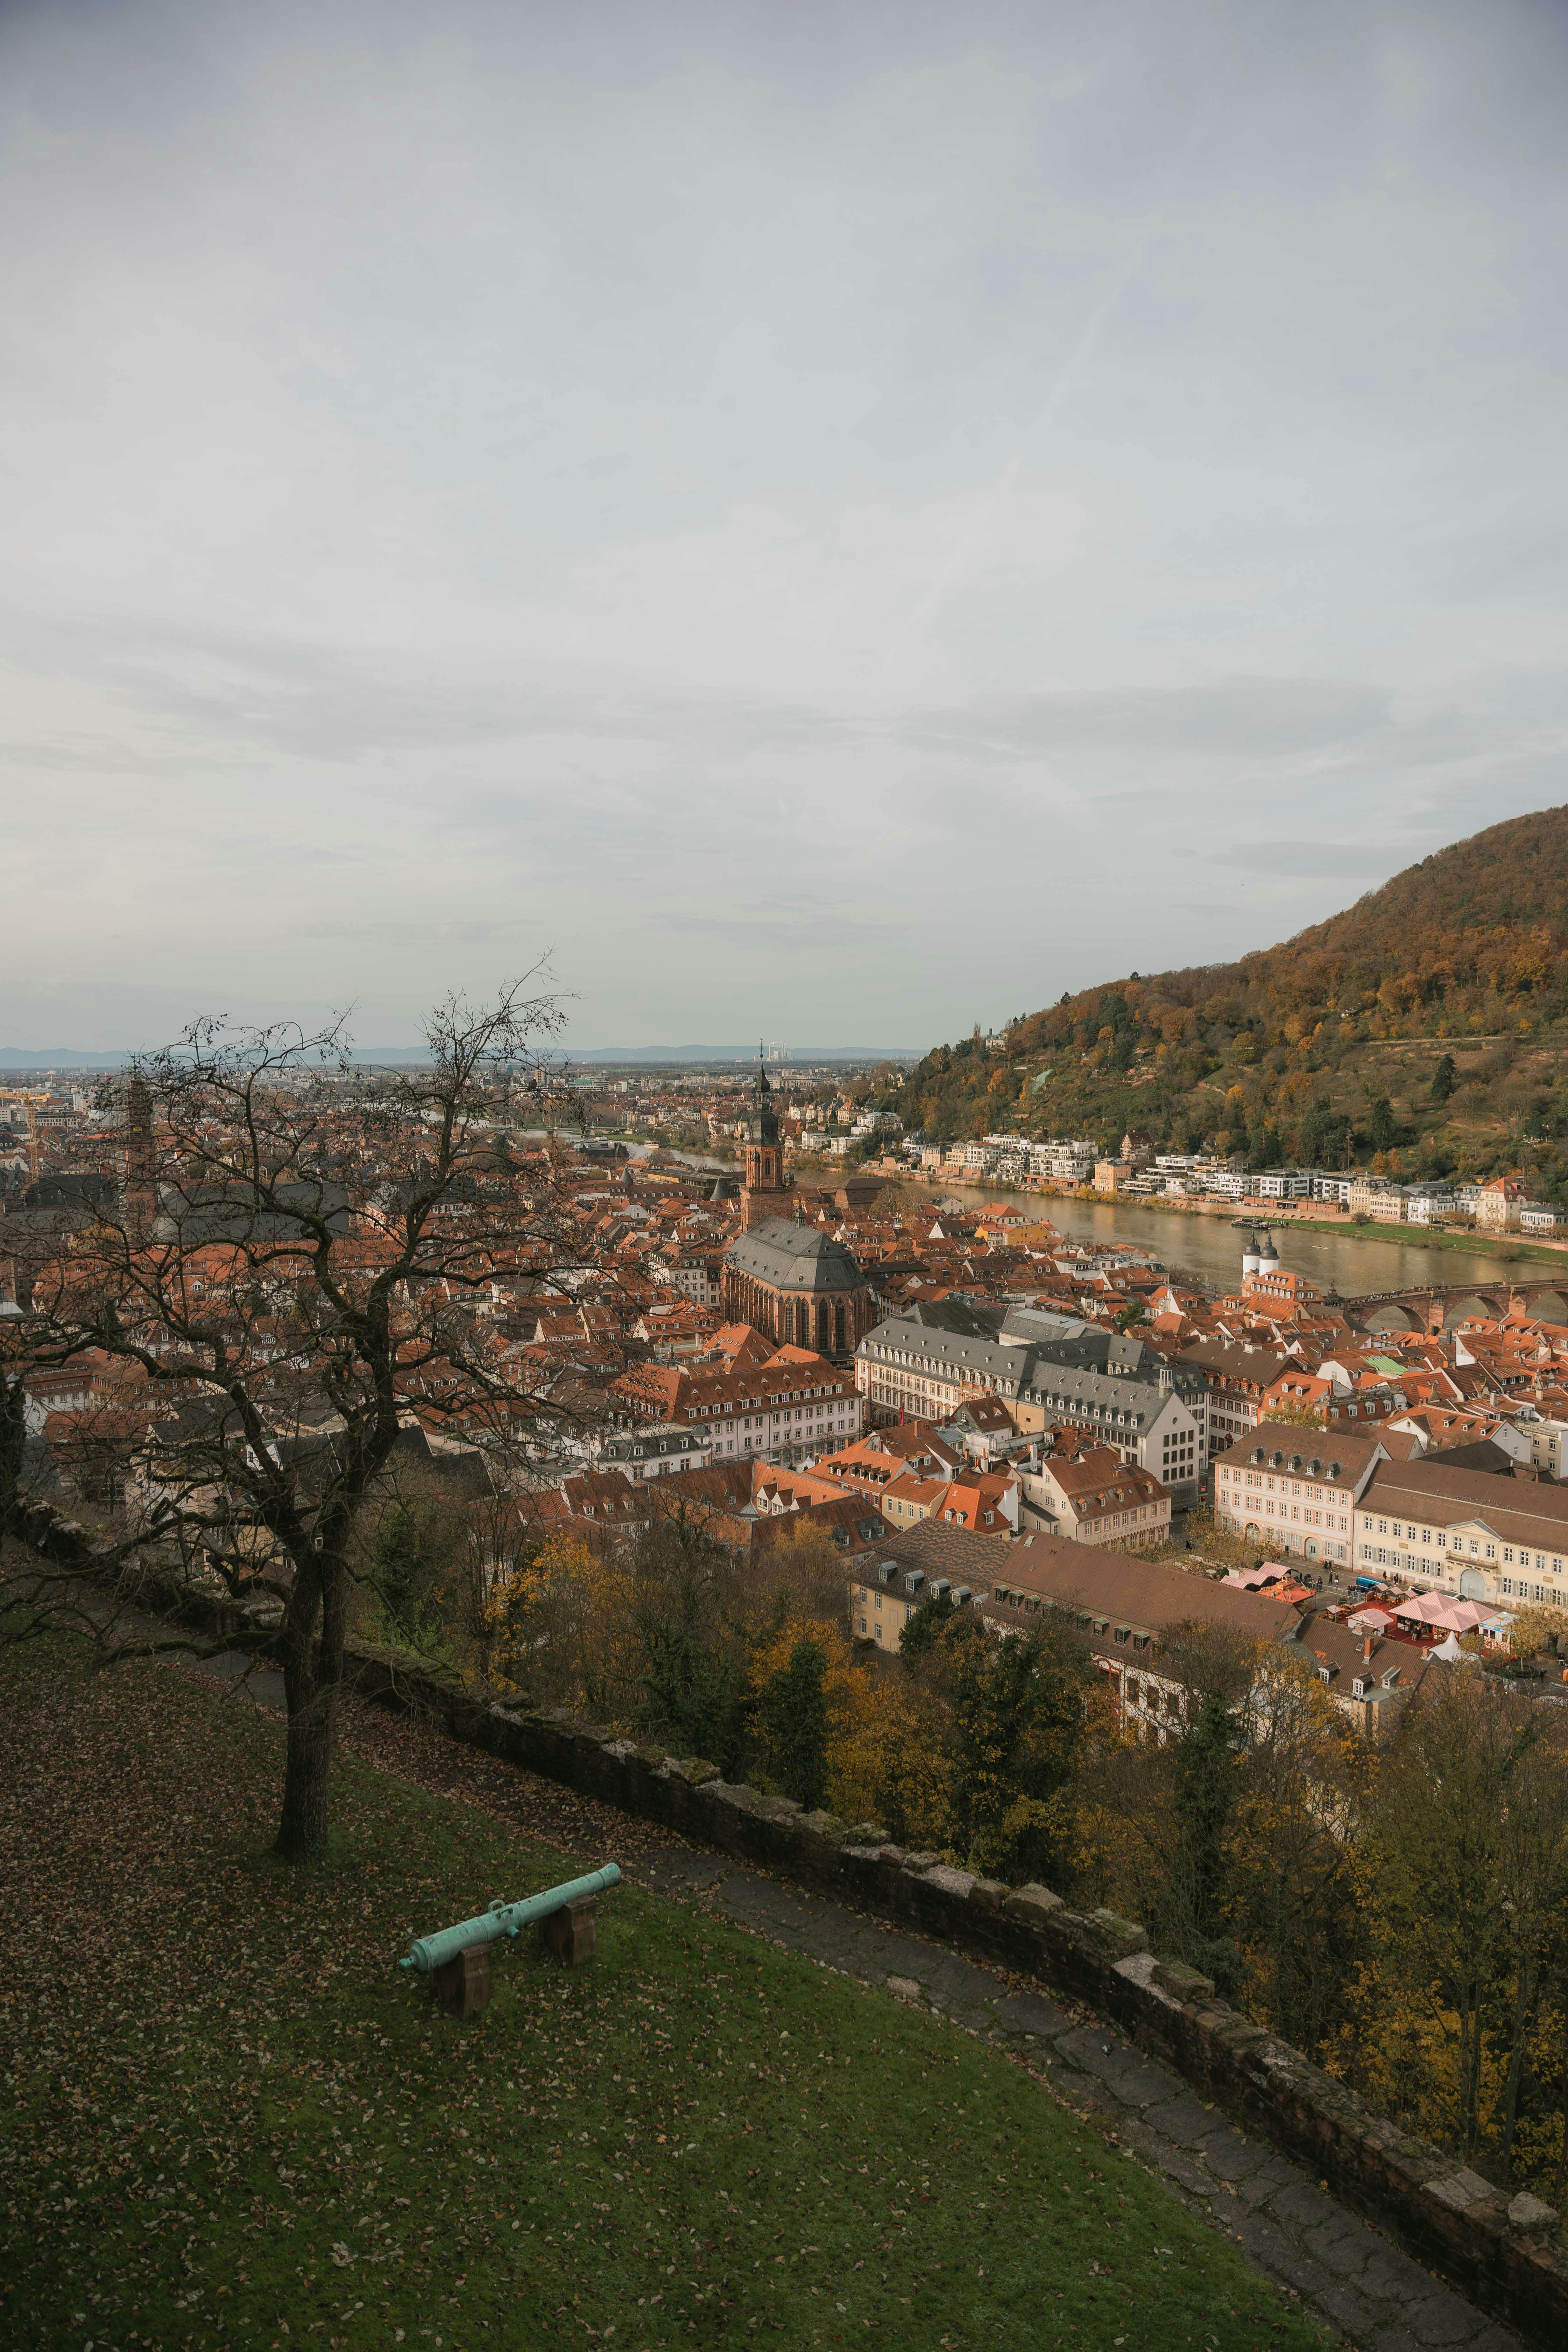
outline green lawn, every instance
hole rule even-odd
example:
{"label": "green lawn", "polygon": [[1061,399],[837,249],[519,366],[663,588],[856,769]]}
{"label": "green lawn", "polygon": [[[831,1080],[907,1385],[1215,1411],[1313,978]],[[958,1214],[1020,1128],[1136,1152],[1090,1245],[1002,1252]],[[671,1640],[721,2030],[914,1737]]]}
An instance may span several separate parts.
{"label": "green lawn", "polygon": [[8,2347],[388,2346],[610,2345],[615,2351],[751,2340],[933,2347],[1201,2347],[1317,2345],[1321,2334],[1130,2161],[1057,2105],[1023,2068],[931,2018],[626,1884],[602,1903],[597,1961],[566,1972],[522,1939],[501,1949],[489,2013],[459,2027],[395,1963],[410,1937],[609,1857],[531,1845],[477,1812],[345,1760],[331,1859],[289,1874],[265,1854],[279,1769],[279,1728],[166,1671],[140,1665],[94,1675],[74,1647],[0,1653],[0,1929],[5,2156],[0,2200],[0,2341]]}
{"label": "green lawn", "polygon": [[[1474,1258],[1500,1260],[1506,1265],[1527,1262],[1563,1269],[1564,1250],[1543,1244],[1524,1241],[1516,1234],[1499,1235],[1468,1231],[1452,1233],[1410,1224],[1355,1223],[1349,1220],[1319,1220],[1288,1217],[1276,1220],[1275,1230],[1282,1236],[1300,1231],[1444,1252]],[[1456,1270],[1456,1280],[1463,1280],[1462,1270]],[[1477,1279],[1495,1282],[1495,1275]]]}

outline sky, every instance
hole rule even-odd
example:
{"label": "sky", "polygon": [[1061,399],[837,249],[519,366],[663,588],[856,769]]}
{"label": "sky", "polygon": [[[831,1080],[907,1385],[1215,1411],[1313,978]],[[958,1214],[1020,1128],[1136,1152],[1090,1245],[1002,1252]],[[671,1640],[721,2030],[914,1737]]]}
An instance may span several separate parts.
{"label": "sky", "polygon": [[344,1008],[362,1045],[413,1042],[426,1005],[545,964],[582,1047],[749,1040],[926,1046],[1127,971],[1226,959],[1319,920],[1433,847],[1567,795],[1568,9],[1515,0],[879,5],[507,3],[0,4],[0,1046],[157,1044],[200,1013],[316,1023]]}

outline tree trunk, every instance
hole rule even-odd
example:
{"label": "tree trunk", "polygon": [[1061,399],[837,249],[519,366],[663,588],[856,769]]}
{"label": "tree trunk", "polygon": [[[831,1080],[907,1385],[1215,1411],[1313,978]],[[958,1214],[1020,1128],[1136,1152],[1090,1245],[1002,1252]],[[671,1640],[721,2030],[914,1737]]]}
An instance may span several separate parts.
{"label": "tree trunk", "polygon": [[275,1852],[285,1861],[307,1861],[325,1849],[328,1838],[330,1782],[335,1747],[337,1704],[342,1679],[344,1639],[343,1576],[340,1562],[316,1556],[297,1575],[285,1630],[285,1683],[288,1714],[286,1773]]}
{"label": "tree trunk", "polygon": [[0,1534],[20,1533],[21,1504],[26,1441],[26,1394],[22,1377],[0,1370]]}
{"label": "tree trunk", "polygon": [[328,1795],[335,1738],[336,1689],[323,1685],[297,1707],[290,1692],[287,1738],[287,1761],[279,1823],[274,1851],[286,1861],[306,1861],[324,1849],[328,1834]]}
{"label": "tree trunk", "polygon": [[1534,2015],[1534,1971],[1531,1962],[1522,1952],[1518,1962],[1513,2009],[1511,2043],[1506,2084],[1500,2148],[1500,2164],[1505,2181],[1511,2178],[1519,2102],[1529,2030]]}
{"label": "tree trunk", "polygon": [[1460,2011],[1461,2095],[1459,2149],[1468,2160],[1475,2154],[1479,2136],[1479,2099],[1483,2051],[1483,2026],[1481,2010],[1481,1989],[1478,1980],[1472,1979],[1465,1986]]}
{"label": "tree trunk", "polygon": [[1560,2146],[1552,2200],[1561,2211],[1568,2184],[1568,1977],[1559,1976],[1557,1988],[1560,2026],[1559,2042],[1558,2096],[1561,2124]]}

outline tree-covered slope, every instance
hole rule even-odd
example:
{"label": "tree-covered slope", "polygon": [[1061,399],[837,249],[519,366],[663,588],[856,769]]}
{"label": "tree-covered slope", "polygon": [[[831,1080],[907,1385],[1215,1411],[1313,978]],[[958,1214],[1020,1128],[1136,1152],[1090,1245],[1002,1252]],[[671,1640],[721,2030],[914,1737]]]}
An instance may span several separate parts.
{"label": "tree-covered slope", "polygon": [[1373,1154],[1397,1173],[1521,1168],[1536,1190],[1554,1194],[1568,1167],[1568,1096],[1558,1097],[1558,1066],[1568,1031],[1568,806],[1508,821],[1422,860],[1334,918],[1237,961],[1115,980],[1014,1022],[1000,1037],[973,1037],[929,1054],[910,1077],[900,1104],[907,1120],[942,1139],[1001,1129],[1093,1136],[1110,1145],[1128,1126],[1177,1145],[1246,1150],[1259,1164],[1285,1155],[1340,1167]]}

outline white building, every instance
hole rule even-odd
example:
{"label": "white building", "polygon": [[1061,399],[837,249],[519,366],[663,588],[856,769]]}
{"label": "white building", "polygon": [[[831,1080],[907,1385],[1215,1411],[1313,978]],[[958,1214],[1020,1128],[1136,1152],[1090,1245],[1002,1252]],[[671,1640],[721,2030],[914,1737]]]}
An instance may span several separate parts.
{"label": "white building", "polygon": [[1455,1194],[1445,1183],[1417,1183],[1407,1188],[1405,1198],[1405,1220],[1414,1224],[1429,1225],[1456,1212],[1458,1205]]}
{"label": "white building", "polygon": [[1310,1170],[1278,1169],[1259,1172],[1253,1178],[1251,1189],[1255,1198],[1281,1201],[1311,1198],[1316,1172]]}
{"label": "white building", "polygon": [[677,1424],[660,1424],[607,1437],[598,1455],[595,1467],[616,1470],[635,1482],[647,1481],[668,1474],[709,1466],[712,1447],[711,1434]]}

